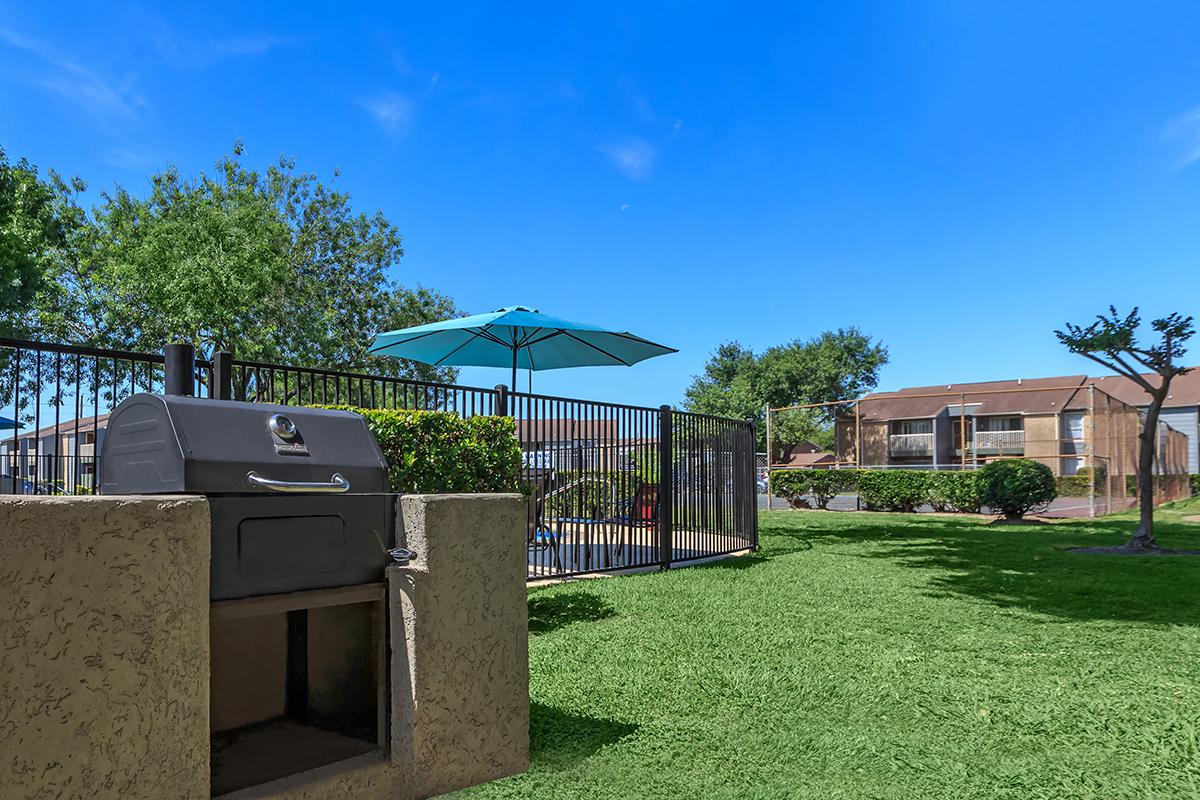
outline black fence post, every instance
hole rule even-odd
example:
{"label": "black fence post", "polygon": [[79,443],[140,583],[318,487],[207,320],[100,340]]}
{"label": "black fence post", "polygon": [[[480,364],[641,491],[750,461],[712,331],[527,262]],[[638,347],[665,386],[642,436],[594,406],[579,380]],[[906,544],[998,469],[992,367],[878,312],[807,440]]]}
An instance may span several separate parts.
{"label": "black fence post", "polygon": [[189,343],[174,343],[166,346],[164,350],[164,393],[170,395],[194,396],[195,380],[195,348]]}
{"label": "black fence post", "polygon": [[[750,475],[750,500],[746,514],[746,519],[749,525],[751,533],[751,550],[756,552],[759,548],[757,469],[756,454],[757,449],[756,424],[754,417],[747,417],[748,437],[745,456],[748,460],[748,468]],[[766,473],[766,480],[770,480],[769,467]]]}
{"label": "black fence post", "polygon": [[672,408],[668,405],[661,405],[659,411],[659,560],[662,569],[670,569],[673,551],[674,470],[673,465],[673,441]]}
{"label": "black fence post", "polygon": [[211,390],[211,395],[214,399],[229,400],[233,399],[232,385],[233,381],[233,370],[232,365],[233,353],[228,351],[220,351],[213,354],[213,386]]}
{"label": "black fence post", "polygon": [[509,387],[503,384],[495,386],[496,396],[496,403],[495,416],[509,416],[508,408],[509,404]]}

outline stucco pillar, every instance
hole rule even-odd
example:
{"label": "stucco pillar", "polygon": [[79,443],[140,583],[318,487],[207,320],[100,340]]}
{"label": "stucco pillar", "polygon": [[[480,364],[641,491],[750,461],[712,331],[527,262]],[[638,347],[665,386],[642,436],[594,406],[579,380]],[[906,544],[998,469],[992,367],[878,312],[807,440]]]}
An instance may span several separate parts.
{"label": "stucco pillar", "polygon": [[399,498],[397,542],[419,553],[410,566],[389,568],[392,602],[394,760],[410,753],[417,798],[424,798],[524,771],[528,766],[528,656],[525,507],[520,495],[412,495]]}
{"label": "stucco pillar", "polygon": [[86,798],[90,800],[206,800],[209,796],[209,509],[203,497],[40,497],[0,496],[0,764],[0,794],[5,798]]}

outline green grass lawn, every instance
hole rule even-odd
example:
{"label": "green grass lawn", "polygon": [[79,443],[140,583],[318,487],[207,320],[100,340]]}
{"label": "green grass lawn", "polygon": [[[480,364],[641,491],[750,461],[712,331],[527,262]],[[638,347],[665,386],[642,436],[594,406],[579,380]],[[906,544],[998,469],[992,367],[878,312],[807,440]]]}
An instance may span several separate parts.
{"label": "green grass lawn", "polygon": [[[1067,547],[1120,543],[1132,528],[1132,517],[1071,521],[1036,527],[989,526],[971,518],[782,511],[763,513],[760,554],[666,573],[583,581],[530,591],[532,763],[529,773],[462,792],[460,798],[1099,798],[1200,798],[1200,557],[1083,556]],[[1162,511],[1159,540],[1166,547],[1200,548],[1200,525],[1183,521],[1183,513],[1200,514],[1200,500]]]}

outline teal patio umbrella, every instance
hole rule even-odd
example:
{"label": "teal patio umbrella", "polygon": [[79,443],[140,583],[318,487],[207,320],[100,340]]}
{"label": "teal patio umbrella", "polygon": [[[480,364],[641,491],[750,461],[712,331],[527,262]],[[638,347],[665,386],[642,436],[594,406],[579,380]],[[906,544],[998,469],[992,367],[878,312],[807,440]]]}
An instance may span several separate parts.
{"label": "teal patio umbrella", "polygon": [[543,370],[583,366],[630,366],[646,359],[679,351],[626,332],[611,331],[600,326],[560,319],[523,306],[512,306],[492,312],[417,326],[379,334],[373,342],[369,352],[409,359],[439,366],[487,366],[511,368],[513,390],[518,369]]}
{"label": "teal patio umbrella", "polygon": [[9,418],[0,415],[0,431],[11,431],[20,429],[24,427],[23,425]]}

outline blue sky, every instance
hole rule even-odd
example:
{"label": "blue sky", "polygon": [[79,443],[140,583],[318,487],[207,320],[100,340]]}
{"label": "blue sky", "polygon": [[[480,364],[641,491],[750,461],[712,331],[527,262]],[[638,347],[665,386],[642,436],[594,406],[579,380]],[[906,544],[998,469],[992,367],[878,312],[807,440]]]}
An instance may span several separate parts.
{"label": "blue sky", "polygon": [[[758,349],[840,326],[859,325],[892,351],[881,387],[1085,372],[1089,362],[1063,352],[1051,333],[1066,320],[1083,321],[1110,303],[1141,306],[1145,315],[1197,311],[1200,201],[1200,5],[1159,3],[1147,14],[1117,3],[840,3],[822,7],[606,3],[588,10],[564,10],[563,4],[393,4],[381,9],[303,4],[0,4],[0,142],[11,155],[88,179],[94,192],[119,183],[137,191],[150,171],[173,162],[189,173],[207,168],[240,137],[257,166],[290,154],[302,169],[337,179],[361,210],[380,208],[402,229],[407,253],[395,277],[444,291],[471,313],[522,302],[557,315],[626,328],[682,351],[629,369],[583,369],[535,374],[537,391],[649,404],[677,401],[716,345],[733,339]],[[491,385],[504,379],[499,370],[471,369],[463,382]]]}

